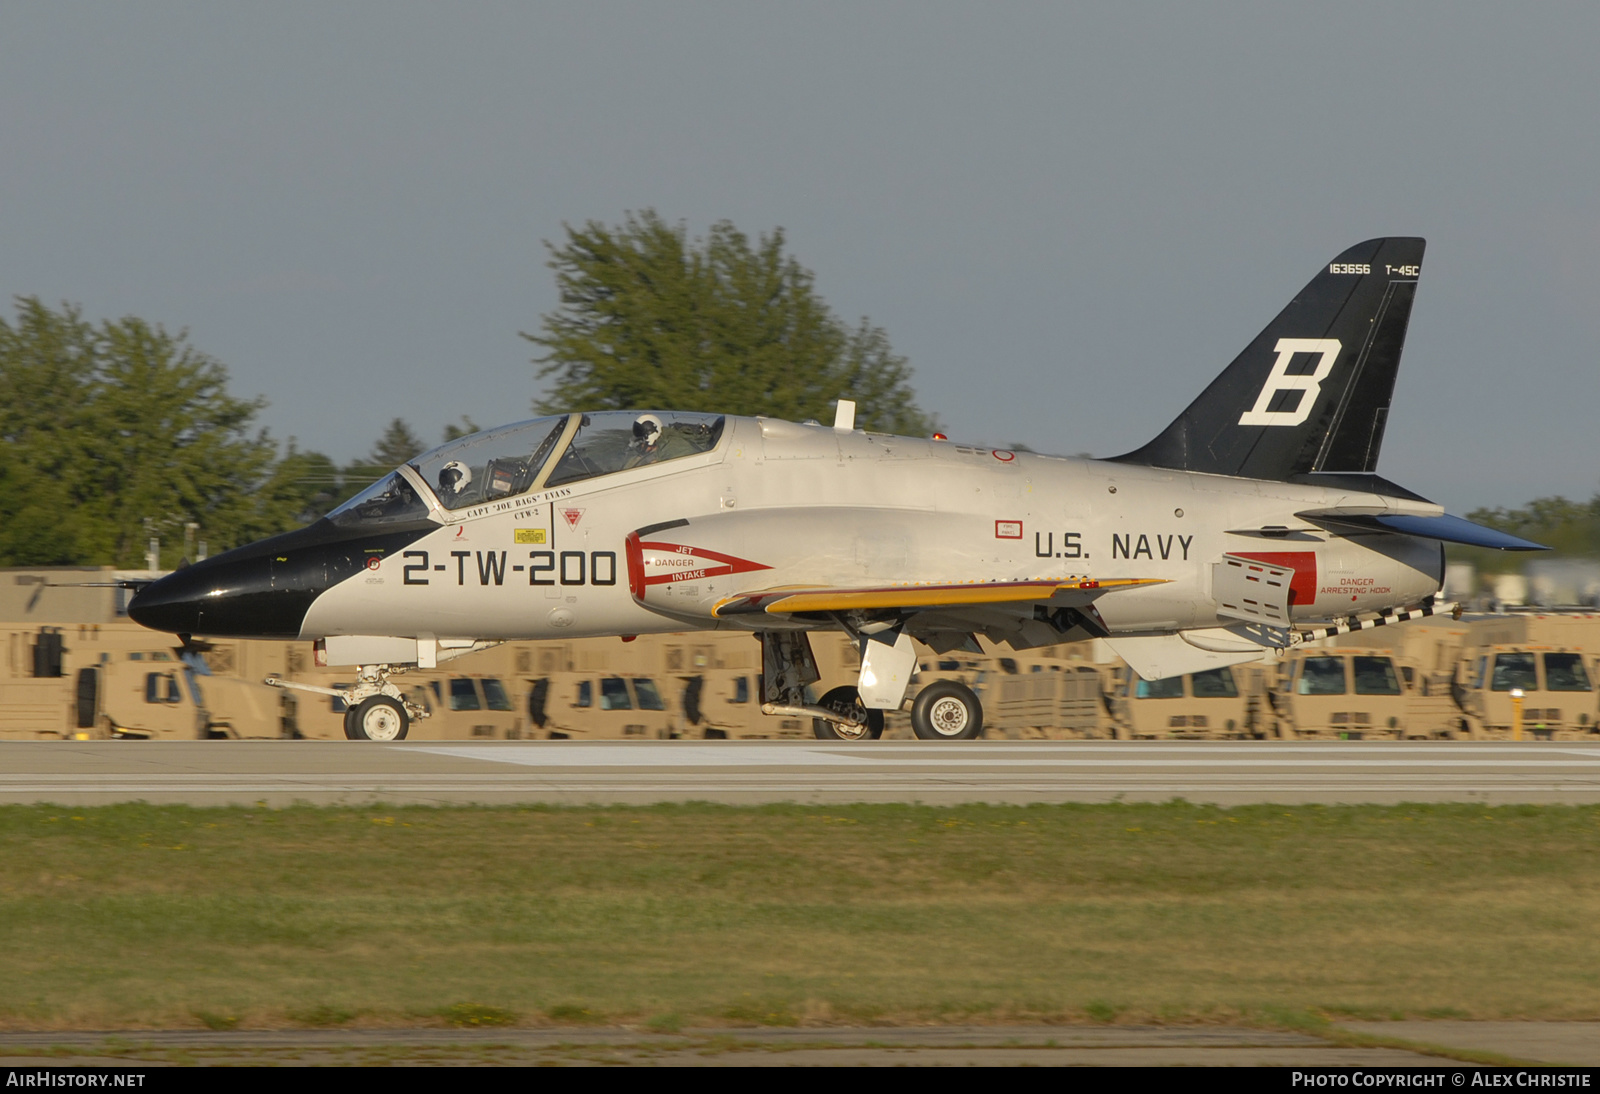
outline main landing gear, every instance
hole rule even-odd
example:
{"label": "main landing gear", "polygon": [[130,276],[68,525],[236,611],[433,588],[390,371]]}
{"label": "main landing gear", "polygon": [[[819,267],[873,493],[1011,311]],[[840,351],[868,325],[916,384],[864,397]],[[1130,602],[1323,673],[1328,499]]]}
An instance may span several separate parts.
{"label": "main landing gear", "polygon": [[804,632],[759,632],[762,649],[762,713],[771,716],[812,717],[814,736],[824,740],[854,741],[876,739],[882,735],[884,722],[882,710],[867,709],[856,687],[837,687],[828,691],[817,704],[806,701],[806,687],[821,679],[809,642]]}
{"label": "main landing gear", "polygon": [[[911,639],[897,630],[860,637],[862,663],[858,685],[833,687],[814,703],[806,702],[805,687],[820,678],[805,632],[760,632],[763,654],[763,712],[769,715],[811,716],[814,736],[827,741],[864,741],[882,738],[886,711],[901,709],[917,664]],[[909,708],[915,736],[923,740],[951,741],[977,739],[983,732],[983,711],[977,695],[962,683],[937,679],[921,689]]]}
{"label": "main landing gear", "polygon": [[819,717],[813,719],[813,730],[815,738],[827,740],[856,741],[881,738],[884,728],[884,712],[880,710],[869,710],[862,704],[857,686],[841,686],[829,690],[818,702],[818,706],[836,712],[842,716],[838,721]]}
{"label": "main landing gear", "polygon": [[979,737],[982,731],[983,714],[981,705],[974,691],[959,682],[938,680],[921,689],[912,704],[911,713],[912,728],[918,738],[924,740],[970,740]]}
{"label": "main landing gear", "polygon": [[340,699],[347,705],[344,720],[345,735],[349,740],[383,741],[405,740],[412,721],[428,717],[431,712],[408,701],[390,677],[407,671],[404,666],[364,665],[357,669],[358,682],[350,688],[331,688],[283,680],[269,675],[264,682],[269,685],[322,694]]}

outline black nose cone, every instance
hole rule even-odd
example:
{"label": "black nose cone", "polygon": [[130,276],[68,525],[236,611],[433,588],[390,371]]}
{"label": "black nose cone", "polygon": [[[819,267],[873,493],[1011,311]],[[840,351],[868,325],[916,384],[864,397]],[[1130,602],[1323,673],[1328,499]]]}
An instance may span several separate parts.
{"label": "black nose cone", "polygon": [[136,622],[159,631],[213,637],[298,639],[309,608],[317,598],[340,583],[362,574],[375,560],[390,556],[440,527],[427,519],[399,527],[344,527],[325,518],[305,528],[275,536],[185,567],[145,587],[132,600],[127,611]]}
{"label": "black nose cone", "polygon": [[236,557],[224,555],[183,568],[141,589],[129,604],[128,614],[135,622],[152,629],[173,633],[229,637],[297,638],[306,612],[325,582],[285,581],[287,575],[275,574],[272,556]]}
{"label": "black nose cone", "polygon": [[192,633],[199,618],[201,593],[199,584],[187,575],[186,570],[180,570],[138,590],[128,605],[128,615],[136,622],[151,629],[174,633]]}

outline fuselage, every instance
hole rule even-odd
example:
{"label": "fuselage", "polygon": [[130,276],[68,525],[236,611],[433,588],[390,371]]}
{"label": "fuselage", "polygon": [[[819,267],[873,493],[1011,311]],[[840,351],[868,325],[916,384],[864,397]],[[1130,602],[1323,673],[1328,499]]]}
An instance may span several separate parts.
{"label": "fuselage", "polygon": [[[740,593],[786,586],[866,587],[1069,578],[1158,580],[1159,584],[1106,592],[1094,604],[1112,634],[1148,634],[1220,626],[1211,572],[1225,555],[1245,556],[1294,570],[1291,617],[1307,622],[1416,604],[1438,590],[1444,561],[1438,541],[1392,534],[1335,534],[1293,516],[1303,510],[1357,506],[1435,514],[1439,507],[1359,492],[842,430],[773,419],[682,415],[700,442],[652,462],[600,443],[613,413],[543,419],[483,435],[502,439],[459,451],[449,444],[394,473],[375,500],[353,502],[316,524],[194,564],[150,586],[135,598],[129,614],[149,627],[198,635],[316,639],[345,635],[487,640],[625,635],[751,625],[718,617],[717,605]],[[445,488],[452,466],[470,476],[478,496],[449,497]],[[597,438],[593,453],[580,450],[585,434]]]}

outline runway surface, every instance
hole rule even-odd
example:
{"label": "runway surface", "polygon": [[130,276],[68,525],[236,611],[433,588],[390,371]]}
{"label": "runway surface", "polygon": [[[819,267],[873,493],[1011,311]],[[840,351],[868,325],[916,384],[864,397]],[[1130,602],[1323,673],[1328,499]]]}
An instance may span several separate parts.
{"label": "runway surface", "polygon": [[1341,1044],[1300,1033],[1220,1027],[966,1027],[791,1028],[692,1030],[674,1035],[616,1028],[456,1030],[123,1031],[116,1033],[0,1033],[5,1065],[19,1067],[92,1065],[130,1067],[178,1062],[207,1066],[424,1064],[436,1066],[766,1066],[1240,1066],[1401,1067],[1436,1066],[1450,1062],[1396,1045],[1368,1046]]}
{"label": "runway surface", "polygon": [[846,744],[829,742],[407,742],[383,745],[351,742],[101,742],[0,742],[0,803],[94,804],[137,801],[195,804],[452,804],[716,802],[739,804],[782,802],[920,802],[932,804],[1190,800],[1215,804],[1401,802],[1600,803],[1600,744],[1572,742],[1007,742]]}
{"label": "runway surface", "polygon": [[[671,1033],[617,1027],[460,1029],[166,1030],[0,1032],[0,1048],[9,1067],[188,1065],[479,1065],[806,1066],[1095,1065],[1170,1066],[1440,1067],[1484,1053],[1525,1063],[1593,1067],[1600,1063],[1600,1024],[1581,1022],[1448,1021],[1346,1022],[1321,1037],[1301,1032],[1216,1026],[1015,1026],[835,1027],[692,1029]],[[1365,1036],[1367,1043],[1352,1043],[1341,1031]]]}

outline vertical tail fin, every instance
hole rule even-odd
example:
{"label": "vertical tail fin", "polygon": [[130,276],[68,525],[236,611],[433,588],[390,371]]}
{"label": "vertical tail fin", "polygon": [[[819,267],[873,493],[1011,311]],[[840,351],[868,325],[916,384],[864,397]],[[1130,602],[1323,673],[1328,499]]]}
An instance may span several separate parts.
{"label": "vertical tail fin", "polygon": [[1218,474],[1282,481],[1313,473],[1371,473],[1375,471],[1425,247],[1421,238],[1395,237],[1370,240],[1349,249],[1330,262],[1166,430],[1142,448],[1113,459],[1120,462]]}

